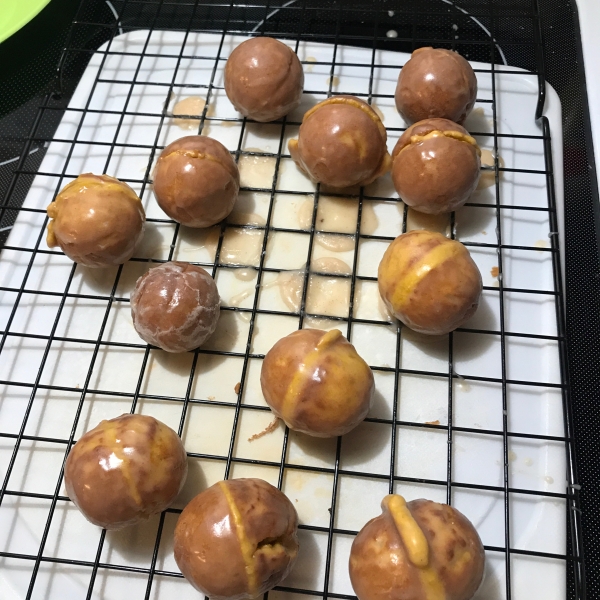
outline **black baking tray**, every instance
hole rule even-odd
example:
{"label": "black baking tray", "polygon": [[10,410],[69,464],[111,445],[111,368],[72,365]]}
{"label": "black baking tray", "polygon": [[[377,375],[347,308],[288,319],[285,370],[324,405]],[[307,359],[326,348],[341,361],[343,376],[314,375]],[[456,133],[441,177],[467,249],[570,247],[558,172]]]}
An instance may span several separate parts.
{"label": "black baking tray", "polygon": [[[165,29],[248,32],[258,26],[265,34],[294,33],[306,39],[367,47],[409,52],[422,45],[453,47],[472,60],[490,62],[490,51],[500,63],[494,43],[464,12],[476,17],[502,45],[508,64],[536,72],[556,89],[562,102],[564,146],[566,243],[566,332],[565,372],[568,408],[566,436],[569,442],[569,501],[568,594],[570,598],[600,597],[600,489],[597,484],[600,468],[600,282],[600,236],[598,195],[576,5],[563,0],[434,0],[316,1],[309,0],[230,3],[224,0],[111,0],[55,0],[31,23],[0,46],[0,196],[0,245],[4,244],[44,154],[44,144],[34,144],[31,139],[51,138],[93,51],[123,29]],[[460,21],[460,36],[456,37],[450,25]],[[386,39],[385,30],[396,30],[398,38]],[[544,87],[540,86],[540,108]],[[373,30],[381,32],[374,41]]]}

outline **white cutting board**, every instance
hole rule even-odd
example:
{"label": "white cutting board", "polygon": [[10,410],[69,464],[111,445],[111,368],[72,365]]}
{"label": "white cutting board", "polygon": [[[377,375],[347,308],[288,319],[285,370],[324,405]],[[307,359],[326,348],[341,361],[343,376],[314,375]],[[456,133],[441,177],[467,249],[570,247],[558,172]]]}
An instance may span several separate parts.
{"label": "white cutting board", "polygon": [[[86,113],[77,138],[81,142],[113,142],[123,109],[147,116],[125,116],[106,173],[127,180],[139,192],[157,133],[169,86],[149,86],[149,82],[170,83],[177,67],[176,86],[168,108],[184,96],[206,96],[206,88],[179,87],[209,83],[222,35],[137,31],[118,36],[93,55],[68,108],[115,111],[109,114]],[[67,298],[55,335],[89,342],[53,342],[40,383],[63,386],[64,391],[38,390],[25,433],[67,440],[108,299]],[[563,436],[563,417],[560,384],[558,347],[555,341],[506,337],[507,376],[511,380],[549,383],[549,387],[510,384],[507,390],[509,431],[550,436]],[[100,534],[69,502],[58,501],[43,556],[82,561],[80,565],[42,562],[33,597],[68,600],[85,597]],[[146,261],[125,264],[102,340],[140,344],[135,348],[100,346],[89,389],[134,393],[145,349],[133,329],[127,300],[137,278],[149,266]],[[548,245],[550,229],[546,211],[501,210],[502,243],[540,248],[532,251],[504,250],[504,286],[553,291],[551,254],[540,249]],[[236,403],[235,384],[240,380],[250,324],[237,313],[223,312],[217,333],[205,347],[238,353],[226,358],[200,354],[191,398]],[[566,546],[565,500],[510,494],[511,548],[564,554]],[[563,442],[509,437],[511,488],[564,493],[566,468]],[[233,456],[280,463],[283,429],[250,443],[246,440],[269,424],[271,414],[244,407],[265,404],[259,388],[260,358],[250,358]],[[446,481],[447,430],[398,427],[396,476]],[[502,436],[454,432],[453,482],[503,487]],[[103,172],[110,147],[78,142],[64,166],[83,113],[68,109],[40,167],[40,173],[66,173],[60,188],[81,172]],[[496,67],[497,132],[541,135],[534,119],[538,77],[527,73],[509,74]],[[36,555],[48,516],[49,500],[6,496],[0,510],[0,551]],[[501,383],[454,380],[453,425],[481,430],[502,431]],[[407,374],[399,379],[398,420],[447,424],[448,378]],[[64,454],[65,444],[23,442],[7,489],[53,495]],[[388,490],[388,480],[339,475],[335,528],[355,531],[380,512],[379,503]],[[341,469],[389,475],[391,424],[365,423],[342,439]],[[227,456],[234,411],[232,406],[190,405],[183,439],[188,452]],[[297,507],[302,525],[329,527],[333,474],[287,469],[283,489]],[[565,598],[565,562],[512,554],[512,599]],[[486,546],[504,547],[504,492],[454,488],[453,503],[474,522]],[[557,335],[553,296],[505,293],[505,324],[508,332]],[[501,378],[500,336],[456,333],[454,337],[454,370],[461,375]],[[157,518],[139,526],[106,536],[100,563],[149,568],[158,524]],[[152,350],[141,390],[144,394],[184,397],[192,354],[176,356]],[[299,562],[282,585],[323,593],[327,533],[302,530]],[[0,379],[31,384],[36,376],[47,340],[9,336],[0,359]],[[471,201],[489,204],[489,208],[464,207],[456,214],[458,240],[497,244],[494,186],[476,192]],[[448,372],[448,338],[428,338],[403,330],[400,367],[417,371]],[[351,341],[372,366],[394,367],[396,326],[354,324]],[[10,331],[48,335],[58,311],[60,296],[23,294]],[[368,93],[372,54],[371,50],[339,46],[335,61],[363,66],[335,66],[334,93]],[[100,567],[91,597],[113,600],[143,598],[148,576]],[[545,176],[505,172],[500,179],[501,203],[547,207]],[[25,289],[63,292],[73,264],[59,252],[35,256]],[[389,176],[367,187],[364,194],[383,198],[372,205],[378,220],[375,235],[392,238],[401,233],[402,215]],[[279,232],[273,236],[265,262],[266,267],[298,269],[307,261],[308,234]],[[286,462],[333,469],[336,440],[315,440],[291,433]],[[542,140],[499,138],[499,153],[507,168],[545,169]],[[100,421],[130,410],[132,399],[89,392],[77,428],[77,437]],[[250,352],[263,355],[278,338],[298,328],[298,316],[258,315]],[[14,558],[0,562],[0,599],[24,598],[34,562]],[[223,477],[224,461],[190,458],[190,476],[176,507]],[[31,388],[5,385],[0,401],[0,431],[18,432]],[[91,270],[77,267],[69,292],[109,298],[117,269]],[[383,51],[375,53],[373,93],[393,96],[399,68],[409,56]],[[327,96],[330,65],[305,64],[305,89],[311,91],[288,120],[299,122],[305,110]],[[329,593],[353,594],[346,567],[352,536],[334,535]],[[151,222],[135,256],[148,259],[167,259],[175,224]],[[241,147],[277,154],[282,125],[248,123]],[[204,233],[181,229],[172,258],[212,264]],[[485,581],[476,598],[494,600],[505,597],[504,553],[489,551]],[[546,112],[552,128],[558,201],[562,207],[562,137],[559,99],[550,87]],[[19,289],[32,254],[4,249],[0,263],[0,285]],[[39,240],[44,214],[21,212],[7,245],[33,248]],[[253,307],[255,281],[236,280],[231,269],[218,268],[216,279],[225,306],[239,293],[250,293],[240,306]],[[274,226],[300,229],[296,212],[307,197],[276,193],[272,222]],[[295,168],[284,145],[276,191],[314,191],[314,185]],[[388,239],[359,240],[357,274],[374,277]],[[466,124],[484,148],[493,149],[491,104],[480,101]],[[150,598],[199,598],[186,581],[163,574],[155,576]],[[466,327],[499,331],[498,293],[485,290],[481,307]],[[390,419],[393,405],[393,372],[377,371],[377,398],[370,416]],[[181,402],[141,399],[136,408],[177,428],[181,413]],[[35,178],[24,207],[45,208],[55,194],[59,179],[41,174]],[[446,485],[400,482],[395,489],[409,499],[425,497],[442,502],[446,500]],[[156,568],[162,572],[178,572],[171,552],[175,514],[166,517]],[[242,192],[235,223],[251,212],[267,218],[270,194]],[[470,248],[486,286],[495,286],[496,248]],[[212,120],[208,134],[236,151],[242,124]],[[231,477],[258,476],[276,484],[279,468],[234,462]],[[332,62],[333,45],[300,42],[298,53],[302,61]],[[375,283],[367,282],[357,317],[380,320]],[[221,89],[213,90],[210,105],[213,119],[239,117]],[[374,98],[388,128],[405,128],[391,98]],[[289,312],[275,288],[261,289],[257,307]],[[161,146],[187,134],[167,116],[157,138]],[[0,322],[3,330],[17,294],[4,291],[0,303]],[[149,218],[165,219],[147,185],[143,200]],[[478,72],[480,100],[491,99],[491,74]],[[12,452],[13,439],[0,439],[0,477]],[[225,36],[219,58],[225,59],[243,37]],[[316,256],[332,256],[353,264],[353,252],[332,254],[315,244]],[[213,85],[222,87],[224,59],[219,61]],[[389,131],[390,152],[401,132]],[[285,140],[297,135],[297,126],[287,126]],[[141,149],[126,148],[127,142],[149,146]],[[276,591],[270,597],[297,597]],[[489,70],[489,65],[473,63],[474,68]],[[101,83],[93,86],[101,65]],[[178,60],[183,41],[185,58]]]}

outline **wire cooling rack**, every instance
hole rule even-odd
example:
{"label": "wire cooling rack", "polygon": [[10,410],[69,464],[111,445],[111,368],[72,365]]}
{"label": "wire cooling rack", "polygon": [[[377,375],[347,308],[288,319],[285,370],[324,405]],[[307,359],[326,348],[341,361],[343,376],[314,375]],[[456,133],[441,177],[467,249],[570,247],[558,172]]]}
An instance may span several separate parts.
{"label": "wire cooling rack", "polygon": [[[216,479],[247,475],[264,476],[294,498],[292,480],[310,476],[326,480],[325,488],[310,484],[314,504],[325,508],[316,520],[300,510],[304,562],[271,594],[351,598],[338,581],[338,567],[353,536],[386,493],[397,491],[411,497],[426,496],[456,505],[468,515],[476,497],[494,496],[498,502],[483,504],[502,534],[494,543],[482,532],[489,562],[502,565],[503,578],[480,593],[489,598],[524,598],[523,580],[536,580],[565,569],[569,577],[569,597],[585,597],[566,363],[558,212],[554,192],[550,124],[542,114],[547,89],[536,1],[493,2],[473,0],[456,5],[448,0],[355,3],[298,1],[279,3],[174,2],[126,0],[104,4],[82,1],[59,66],[56,91],[45,98],[14,171],[12,182],[0,208],[0,233],[8,234],[27,215],[35,235],[32,243],[6,242],[3,263],[25,264],[3,280],[4,307],[0,355],[3,395],[0,407],[1,464],[0,521],[7,532],[0,547],[0,598],[14,577],[25,583],[22,597],[66,597],[55,578],[68,577],[85,582],[78,597],[161,597],[192,592],[167,556],[172,528],[181,507],[171,508],[145,527],[114,537],[79,521],[62,488],[62,463],[73,442],[100,419],[90,406],[110,397],[110,410],[148,411],[168,421],[184,438],[191,464],[202,465],[202,475],[190,481],[201,487]],[[494,210],[489,238],[461,236],[460,215],[452,216],[448,230],[471,249],[492,255],[497,271],[492,282],[484,271],[484,294],[498,305],[496,328],[464,327],[419,355],[417,363],[408,365],[406,358],[417,343],[410,333],[381,317],[361,316],[356,300],[358,289],[375,283],[376,264],[362,271],[363,244],[386,244],[411,223],[405,206],[396,234],[364,233],[360,225],[369,205],[395,206],[393,195],[368,188],[354,191],[348,198],[356,204],[357,228],[346,236],[353,241],[350,275],[336,275],[349,281],[349,308],[346,316],[308,314],[309,277],[304,275],[298,313],[262,306],[264,283],[284,269],[268,265],[270,235],[302,233],[307,269],[315,257],[321,189],[281,189],[278,183],[289,162],[286,143],[301,121],[294,113],[276,124],[270,152],[251,149],[261,141],[251,122],[212,108],[224,99],[220,73],[233,35],[274,35],[298,50],[306,69],[328,74],[325,87],[304,90],[313,100],[337,93],[352,93],[383,108],[390,141],[404,130],[384,108],[393,106],[393,94],[377,87],[386,69],[395,76],[401,64],[381,62],[385,50],[409,52],[425,44],[456,49],[478,65],[477,77],[489,80],[489,93],[477,101],[492,130],[470,132],[486,139],[497,158],[508,143],[538,145],[541,162],[533,169],[494,160],[491,201],[469,202],[465,211]],[[264,198],[264,222],[229,221],[218,227],[213,257],[193,260],[211,270],[221,288],[222,273],[239,268],[252,271],[254,291],[245,302],[223,305],[221,323],[246,314],[245,336],[239,347],[206,347],[186,356],[184,363],[159,362],[156,350],[115,334],[115,311],[128,311],[127,285],[136,267],[185,257],[180,250],[197,242],[175,223],[149,211],[148,227],[170,232],[159,252],[141,253],[130,262],[82,288],[82,269],[63,260],[61,270],[47,270],[50,283],[39,280],[37,268],[62,257],[44,245],[45,212],[22,198],[34,178],[51,181],[54,195],[79,172],[72,166],[84,155],[100,148],[100,170],[118,176],[134,187],[149,206],[152,165],[165,143],[174,101],[185,87],[186,94],[201,92],[207,104],[197,119],[197,132],[235,131],[236,143],[229,146],[237,159],[273,160],[272,185],[244,189]],[[338,326],[354,343],[361,327],[385,328],[395,340],[388,363],[371,364],[388,405],[368,418],[361,438],[340,437],[330,445],[308,450],[291,431],[280,429],[277,459],[238,452],[247,414],[261,415],[254,423],[269,422],[268,408],[255,396],[252,385],[265,350],[257,351],[256,334],[266,316],[293,318],[293,329],[319,318],[328,327]],[[517,497],[537,504],[554,503],[565,516],[567,546],[562,550],[514,547]],[[498,99],[501,76],[532,76],[536,79],[538,134],[502,130]],[[566,453],[566,485],[527,485],[515,465],[517,445],[552,446]],[[515,340],[549,343],[556,349],[558,377],[552,382],[510,377],[510,346]],[[542,390],[558,398],[564,432],[519,423],[520,408],[511,399],[517,389]],[[499,485],[470,480],[463,473],[460,456],[471,437],[484,438],[498,447]],[[556,331],[539,333],[533,325],[515,329],[506,322],[516,295],[551,305]],[[403,410],[403,393],[419,377],[443,388],[443,411],[430,418]],[[516,254],[551,257],[551,286],[511,285],[509,270]],[[235,265],[223,261],[223,247],[231,230],[261,232],[261,250],[257,264]],[[497,372],[461,373],[459,356],[467,340],[490,339],[497,345]],[[508,213],[546,218],[549,234],[547,246],[521,243],[505,230]],[[210,439],[210,411],[228,411],[229,427],[216,452],[190,450],[190,422]],[[62,75],[84,67],[92,55],[100,62],[83,105],[65,108],[70,95]],[[94,337],[72,335],[62,322],[74,305],[101,306]],[[544,205],[535,205],[522,195],[506,199],[507,179],[522,177],[543,180]],[[235,396],[226,400],[209,395],[210,382],[198,391],[208,360],[215,366],[236,360],[236,371],[214,368]],[[375,441],[385,436],[386,468],[347,454],[350,447]],[[293,212],[280,198],[314,201],[307,229],[293,227],[280,215]],[[139,74],[146,69],[158,75],[144,82],[144,94],[161,97],[162,111],[147,110],[134,103]],[[146,384],[154,369],[164,377],[176,370],[181,390],[156,392]],[[464,410],[478,414],[488,394],[496,403],[498,418],[482,425],[464,418]],[[115,160],[138,151],[146,156],[144,171],[115,173]],[[93,105],[94,91],[112,86],[124,92],[114,108]],[[77,370],[82,360],[86,366],[76,386],[48,380],[46,371]],[[53,143],[66,157],[55,170],[41,170],[39,159]],[[165,31],[180,32],[178,51],[155,51],[154,40]],[[151,120],[155,136],[149,140],[125,135],[135,119]],[[42,516],[29,522],[35,544],[21,546],[18,519],[25,521],[35,508]],[[207,80],[181,82],[177,77],[192,63],[202,63]],[[30,378],[20,376],[19,351],[35,345]],[[363,69],[363,88],[344,89],[344,69]],[[112,123],[111,136],[87,139],[82,135],[89,125]],[[216,53],[197,52],[191,42],[206,34],[216,41]],[[124,357],[127,350],[140,354],[135,366],[107,362],[107,356]],[[99,370],[121,369],[113,388],[97,378]],[[35,474],[46,470],[51,484],[43,490],[26,474],[29,467]],[[70,136],[62,138],[53,133],[59,117],[71,122]],[[32,329],[21,326],[23,310],[46,321]],[[342,498],[350,498],[361,514],[345,521]],[[436,463],[428,474],[407,467],[406,452],[412,462]],[[320,61],[299,51],[307,47],[331,49]],[[430,436],[442,441],[442,451],[429,458],[418,453],[431,450]],[[118,39],[136,31],[135,50],[124,49]],[[346,47],[360,47],[370,60],[352,59]],[[481,385],[475,402],[465,403],[465,392]],[[117,58],[128,67],[120,72],[107,68]],[[553,523],[524,520],[528,527],[551,527]],[[55,348],[71,348],[59,364]],[[39,462],[40,450],[50,451],[54,459]],[[131,390],[117,383],[123,377],[134,382]],[[269,333],[275,339],[286,333],[285,326]],[[528,73],[502,66],[510,63],[528,69]],[[412,386],[423,395],[435,388]]]}

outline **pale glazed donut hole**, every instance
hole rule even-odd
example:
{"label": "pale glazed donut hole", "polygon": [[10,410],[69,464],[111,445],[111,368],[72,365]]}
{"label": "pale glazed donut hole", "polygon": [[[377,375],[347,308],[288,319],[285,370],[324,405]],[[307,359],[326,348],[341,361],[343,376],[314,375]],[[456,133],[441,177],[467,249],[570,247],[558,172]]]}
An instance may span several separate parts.
{"label": "pale glazed donut hole", "polygon": [[122,264],[131,258],[136,246],[143,236],[145,223],[145,215],[141,201],[134,191],[127,184],[107,175],[96,175],[87,173],[81,175],[64,187],[53,202],[47,208],[47,214],[52,220],[48,223],[47,236],[47,243],[50,248],[58,246],[73,261],[88,267],[104,267]]}
{"label": "pale glazed donut hole", "polygon": [[266,401],[276,416],[280,417],[290,428],[317,437],[330,437],[342,435],[349,432],[363,421],[369,411],[374,393],[374,378],[370,368],[351,343],[336,329],[327,332],[315,329],[301,329],[280,339],[265,356],[261,371],[261,387]]}
{"label": "pale glazed donut hole", "polygon": [[287,497],[279,490],[261,479],[243,478],[218,482],[195,497],[184,509],[177,523],[174,538],[174,554],[176,562],[184,576],[196,589],[214,600],[247,600],[258,597],[280,583],[290,571],[298,555],[298,541],[297,536],[298,518],[295,508]]}
{"label": "pale glazed donut hole", "polygon": [[182,262],[169,262],[153,268],[137,280],[135,288],[131,295],[131,308],[134,327],[143,340],[168,352],[183,352],[195,349],[204,343],[212,334],[216,328],[220,312],[220,300],[216,284],[210,275],[202,267]]}
{"label": "pale glazed donut hole", "polygon": [[229,100],[241,114],[260,122],[266,122],[276,120],[287,114],[299,105],[304,85],[304,75],[300,61],[294,51],[283,43],[273,38],[260,36],[243,42],[233,50],[225,66],[224,87]]}
{"label": "pale glazed donut hole", "polygon": [[183,487],[187,473],[187,456],[180,438],[171,428],[150,416],[125,414],[113,419],[105,420],[82,436],[70,451],[65,466],[65,483],[67,494],[89,521],[107,529],[118,529],[144,520],[168,508]]}
{"label": "pale glazed donut hole", "polygon": [[430,47],[416,49],[400,72],[395,95],[396,107],[407,122],[412,123],[429,118],[444,118],[461,124],[471,111],[476,100],[477,90],[477,79],[469,62],[456,52],[445,49],[435,49]]}
{"label": "pale glazed donut hole", "polygon": [[221,221],[230,214],[237,199],[240,185],[240,178],[237,165],[224,145],[210,137],[194,135],[182,137],[165,147],[157,162],[153,178],[153,189],[157,202],[164,212],[174,220],[188,227],[199,228],[209,227]]}
{"label": "pale glazed donut hole", "polygon": [[482,291],[482,276],[466,247],[458,241],[450,239],[438,233],[425,230],[414,230],[397,237],[386,250],[378,268],[378,286],[381,297],[391,314],[415,331],[430,335],[444,335],[459,327],[471,317],[477,309]]}
{"label": "pale glazed donut hole", "polygon": [[397,599],[426,600],[442,598],[449,600],[469,600],[477,591],[483,578],[485,566],[485,552],[480,538],[472,523],[461,513],[453,507],[424,499],[419,499],[407,502],[400,495],[387,495],[381,503],[382,514],[368,522],[359,532],[352,545],[349,563],[350,580],[359,600],[382,600]]}
{"label": "pale glazed donut hole", "polygon": [[357,97],[340,95],[326,99],[309,110],[304,116],[298,138],[289,141],[288,146],[292,158],[298,167],[308,175],[313,181],[322,183],[334,188],[344,188],[356,185],[366,186],[390,169],[391,159],[386,146],[387,134],[380,118],[372,107]]}
{"label": "pale glazed donut hole", "polygon": [[479,181],[481,164],[481,152],[475,139],[461,126],[447,119],[433,118],[421,121],[409,127],[399,139],[392,153],[392,179],[396,190],[403,201],[414,210],[429,214],[438,214],[452,212],[464,204],[475,190]]}

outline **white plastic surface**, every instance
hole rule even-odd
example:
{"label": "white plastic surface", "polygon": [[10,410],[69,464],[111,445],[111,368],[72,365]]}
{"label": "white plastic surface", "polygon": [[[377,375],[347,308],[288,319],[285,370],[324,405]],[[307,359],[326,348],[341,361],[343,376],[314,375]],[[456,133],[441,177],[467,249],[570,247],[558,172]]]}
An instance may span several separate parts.
{"label": "white plastic surface", "polygon": [[[109,51],[132,54],[94,54],[70,104],[70,109],[98,109],[115,113],[67,112],[47,153],[39,172],[67,174],[64,179],[37,174],[24,206],[44,209],[58,189],[81,172],[103,172],[110,148],[96,143],[117,141],[105,172],[130,181],[138,191],[148,166],[150,148],[127,148],[127,143],[164,145],[185,134],[168,115],[158,131],[168,86],[150,86],[148,82],[170,83],[177,67],[174,92],[168,110],[182,97],[207,94],[205,88],[179,87],[209,82],[222,36],[190,33],[184,48],[185,57],[178,65],[183,33],[137,31],[114,38]],[[502,383],[454,379],[452,425],[474,429],[473,433],[453,432],[452,482],[490,486],[485,490],[454,486],[451,502],[474,522],[486,546],[502,548],[505,542],[503,437],[477,430],[503,431]],[[66,299],[54,336],[78,341],[53,341],[39,383],[63,387],[61,391],[38,388],[25,429],[25,434],[68,440],[117,271],[77,268],[68,290],[84,297]],[[102,420],[130,410],[146,349],[132,327],[128,299],[137,277],[151,265],[132,261],[123,267],[101,341],[130,342],[137,348],[99,345],[75,438]],[[35,255],[10,331],[43,337],[8,337],[0,359],[0,380],[31,384],[35,381],[73,264],[59,252]],[[509,432],[562,437],[563,417],[560,384],[558,348],[554,340],[507,336],[505,340],[507,378],[512,381],[547,383],[546,387],[512,383],[506,389]],[[236,313],[223,311],[218,329],[205,348],[239,353],[228,357],[199,354],[190,398],[235,403],[247,344],[252,354],[264,354],[277,339],[298,328],[298,316],[258,315],[251,341],[248,322]],[[342,473],[338,481],[334,528],[355,531],[380,512],[379,503],[388,490],[392,425],[366,422],[342,439],[340,469],[381,474],[381,480]],[[42,561],[32,597],[71,600],[85,598],[101,530],[86,522],[70,502],[58,500],[42,556],[81,561],[79,565]],[[400,368],[438,373],[442,376],[405,374],[399,378],[398,420],[448,425],[448,337],[428,338],[402,330]],[[500,215],[503,244],[530,246],[532,250],[503,250],[505,287],[554,291],[550,253],[541,250],[548,245],[550,229],[546,211],[501,209]],[[415,479],[396,483],[396,490],[409,500],[423,496],[444,503],[447,485],[416,480],[447,481],[447,430],[398,425],[395,475]],[[249,358],[233,457],[272,462],[272,467],[233,462],[231,477],[257,476],[277,484],[284,428],[251,443],[247,439],[271,422],[270,412],[249,409],[249,405],[265,406],[259,384],[261,358]],[[271,225],[298,229],[298,233],[271,233],[264,266],[297,270],[307,261],[308,235],[298,225],[297,210],[306,197],[278,192],[287,190],[313,192],[314,185],[286,157],[282,157]],[[511,548],[557,554],[565,553],[565,500],[511,492],[509,506]],[[510,488],[565,493],[564,442],[508,437]],[[51,500],[6,495],[0,510],[0,551],[37,556]],[[528,74],[506,74],[496,73],[498,133],[541,135],[534,120],[538,78]],[[54,495],[66,445],[24,440],[8,483],[8,490]],[[182,437],[188,452],[227,457],[235,407],[190,404]],[[562,560],[511,554],[512,600],[565,598],[565,565]],[[286,468],[283,489],[297,508],[302,524],[329,527],[333,474]],[[505,331],[555,336],[557,329],[553,295],[504,292]],[[501,378],[501,342],[498,334],[454,333],[454,370],[461,375]],[[139,526],[106,535],[100,563],[149,568],[157,532],[158,516]],[[152,350],[142,379],[141,394],[185,397],[193,354],[172,355]],[[284,585],[323,594],[327,533],[300,531],[301,557]],[[471,200],[490,207],[465,207],[455,214],[458,240],[497,244],[494,186],[478,191]],[[371,366],[395,366],[396,326],[355,323],[350,339]],[[371,70],[370,50],[339,46],[335,62],[365,64],[335,67],[334,92],[368,93]],[[504,172],[499,182],[502,205],[547,207],[545,175]],[[91,598],[113,600],[144,598],[148,575],[100,567]],[[365,190],[366,194],[390,199],[372,201],[378,224],[375,235],[393,238],[401,232],[402,213],[388,175]],[[333,468],[337,440],[320,440],[290,433],[286,463]],[[545,169],[542,140],[500,137],[498,150],[507,168]],[[17,557],[0,561],[0,599],[24,599],[35,562]],[[32,387],[4,386],[0,398],[0,431],[18,433]],[[192,496],[223,477],[225,461],[190,458],[190,477],[175,506],[182,507]],[[353,594],[346,569],[352,536],[336,534],[333,539],[329,593]],[[7,245],[45,248],[44,214],[21,212]],[[136,257],[167,259],[175,230],[173,223],[150,223]],[[408,55],[377,51],[372,93],[393,94],[399,68]],[[487,574],[477,599],[505,599],[505,552],[487,551]],[[211,263],[204,232],[181,229],[173,251],[173,259]],[[282,125],[248,123],[240,146],[277,154]],[[299,122],[307,107],[326,97],[330,66],[305,64],[306,89],[314,91],[288,119]],[[0,286],[20,288],[32,254],[5,250],[0,261]],[[239,293],[249,292],[241,307],[253,307],[255,280],[239,281],[227,267],[220,267],[215,277],[225,306]],[[156,573],[149,598],[198,599],[198,595],[185,580]],[[494,289],[484,292],[481,307],[466,327],[499,331],[500,299]],[[141,398],[135,408],[178,428],[183,402]],[[394,373],[376,371],[377,396],[370,417],[392,418]],[[357,273],[374,277],[387,240],[358,241]],[[492,103],[480,102],[466,124],[468,129],[489,134],[477,137],[482,148],[493,149]],[[243,192],[231,222],[242,222],[248,212],[267,218],[270,194]],[[155,569],[177,573],[172,554],[172,534],[177,515],[167,515]],[[496,248],[471,247],[486,286],[498,285],[491,269],[498,264]],[[212,121],[208,133],[234,151],[238,146],[242,124]],[[374,283],[360,285],[360,317],[380,320]],[[333,46],[300,43],[299,59],[331,62]],[[214,90],[210,102],[212,118],[238,117],[222,90]],[[551,89],[548,110],[556,150],[561,148],[560,103]],[[390,98],[374,98],[387,127],[405,127]],[[274,288],[259,288],[258,307],[290,312]],[[3,292],[0,305],[0,325],[4,331],[17,292]],[[14,439],[0,437],[0,477],[13,451]],[[149,218],[164,218],[148,186],[143,200]],[[492,99],[490,73],[478,73],[480,100]],[[224,59],[243,38],[226,36],[220,56]],[[337,255],[316,245],[314,251],[353,263],[354,251]],[[562,160],[555,161],[557,191],[562,199]],[[389,132],[388,146],[391,151],[400,132]],[[287,126],[284,140],[296,136],[297,127]],[[222,86],[223,59],[213,84]],[[100,79],[122,81],[93,85],[101,65]],[[274,592],[269,597],[301,598],[293,594]],[[346,323],[329,321],[327,327],[346,329]],[[157,116],[122,116],[123,110]],[[36,289],[59,295],[32,295]],[[130,396],[117,396],[100,392],[122,392]]]}

